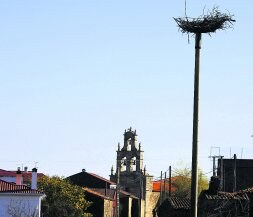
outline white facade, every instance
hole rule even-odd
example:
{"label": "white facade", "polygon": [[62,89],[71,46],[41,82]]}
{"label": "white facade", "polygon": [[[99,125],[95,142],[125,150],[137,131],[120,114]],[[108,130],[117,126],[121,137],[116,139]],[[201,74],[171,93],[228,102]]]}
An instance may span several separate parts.
{"label": "white facade", "polygon": [[45,196],[41,194],[21,193],[0,193],[0,217],[40,217],[41,210],[41,199]]}

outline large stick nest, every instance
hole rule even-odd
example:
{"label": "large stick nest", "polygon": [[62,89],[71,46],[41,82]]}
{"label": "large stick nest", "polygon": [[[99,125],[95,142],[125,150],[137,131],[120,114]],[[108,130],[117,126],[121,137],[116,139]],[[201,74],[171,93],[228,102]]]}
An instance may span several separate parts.
{"label": "large stick nest", "polygon": [[233,26],[233,22],[235,22],[234,18],[233,20],[233,15],[222,13],[221,13],[217,7],[216,7],[209,11],[208,11],[206,15],[203,15],[197,18],[190,18],[186,16],[185,17],[175,18],[174,19],[182,33],[212,33],[216,32],[216,30],[220,29],[222,30],[230,28]]}

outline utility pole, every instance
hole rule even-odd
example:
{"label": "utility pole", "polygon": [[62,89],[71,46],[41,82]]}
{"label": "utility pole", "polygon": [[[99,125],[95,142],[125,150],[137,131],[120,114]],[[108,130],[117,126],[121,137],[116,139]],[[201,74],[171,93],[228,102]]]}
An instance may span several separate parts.
{"label": "utility pole", "polygon": [[192,148],[192,165],[191,188],[191,217],[197,217],[197,209],[198,181],[198,133],[199,111],[199,73],[201,41],[201,33],[212,33],[219,29],[223,29],[230,28],[235,20],[230,16],[221,12],[215,8],[209,14],[203,15],[199,18],[194,18],[190,19],[186,16],[182,18],[174,18],[180,29],[182,33],[187,33],[188,35],[194,33],[195,35],[195,64],[194,87],[194,95],[193,118],[193,127]]}
{"label": "utility pole", "polygon": [[234,165],[233,180],[233,192],[236,192],[236,171],[237,173],[236,168],[236,163],[237,157],[235,153],[234,156]]}
{"label": "utility pole", "polygon": [[166,173],[165,171],[164,184],[164,191],[163,191],[164,193],[163,198],[164,196],[163,200],[167,199],[166,198]]}
{"label": "utility pole", "polygon": [[196,33],[195,36],[195,66],[194,87],[194,98],[193,119],[193,129],[192,150],[192,168],[191,189],[191,217],[197,217],[197,206],[198,186],[198,133],[199,113],[199,79],[200,59],[201,39],[201,33]]}
{"label": "utility pole", "polygon": [[213,156],[213,176],[216,176],[216,169],[215,160],[215,156]]}
{"label": "utility pole", "polygon": [[117,193],[116,201],[117,199],[116,203],[117,209],[116,207],[117,214],[116,212],[116,217],[120,217],[120,196],[119,198],[120,194],[119,196],[120,192],[120,169],[118,166],[117,171],[117,180],[116,195]]}
{"label": "utility pole", "polygon": [[160,206],[162,203],[162,172],[161,170],[160,183]]}
{"label": "utility pole", "polygon": [[221,191],[225,191],[224,186],[225,185],[224,182],[224,171],[223,160],[223,156],[220,156],[220,181],[221,179],[220,184],[220,189]]}
{"label": "utility pole", "polygon": [[171,184],[172,186],[171,179],[171,166],[169,166],[169,197],[171,197]]}
{"label": "utility pole", "polygon": [[[221,160],[223,156],[219,155],[218,156],[214,155],[213,156],[209,156],[209,158],[212,158],[213,162],[213,176],[216,176],[217,174],[216,159],[216,158],[219,159],[220,158]],[[220,172],[221,173],[222,168],[219,169],[221,169]]]}

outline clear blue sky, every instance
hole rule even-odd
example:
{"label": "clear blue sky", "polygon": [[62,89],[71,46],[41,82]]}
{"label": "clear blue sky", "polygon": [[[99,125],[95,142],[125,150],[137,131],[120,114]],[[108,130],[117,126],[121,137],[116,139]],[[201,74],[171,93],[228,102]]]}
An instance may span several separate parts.
{"label": "clear blue sky", "polygon": [[[180,160],[190,165],[191,159],[193,91],[194,55],[194,38],[190,37],[190,45],[186,36],[179,32],[173,17],[184,16],[184,0],[171,1],[131,0],[126,1],[114,0],[98,1],[74,0],[48,1],[16,0],[12,1],[0,0],[0,140],[1,150],[0,169],[14,169],[18,166],[27,166],[31,169],[36,161],[40,172],[67,176],[79,172],[82,168],[106,177],[110,172],[110,167],[116,163],[116,150],[118,142],[123,142],[123,131],[131,126],[136,129],[144,150],[144,160],[149,173],[158,176],[161,170],[167,170],[170,165],[175,166]],[[223,156],[230,157],[230,151],[246,158],[253,158],[253,118],[253,32],[252,28],[253,12],[253,0],[237,1],[233,0],[199,1],[187,0],[187,15],[194,17],[201,15],[204,8],[209,9],[219,5],[220,10],[234,14],[237,21],[232,29],[217,32],[211,36],[203,35],[201,57],[199,163],[204,172],[210,172],[212,164],[208,158],[211,146],[219,146]]]}

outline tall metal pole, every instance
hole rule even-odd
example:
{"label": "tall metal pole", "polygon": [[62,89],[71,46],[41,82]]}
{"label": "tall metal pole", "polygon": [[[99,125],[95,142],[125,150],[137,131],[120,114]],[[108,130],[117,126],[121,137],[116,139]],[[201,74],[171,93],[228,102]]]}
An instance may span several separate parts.
{"label": "tall metal pole", "polygon": [[196,33],[195,36],[195,66],[194,87],[194,97],[193,118],[193,130],[192,151],[192,169],[191,190],[191,217],[197,217],[197,211],[198,181],[198,132],[199,112],[199,67],[200,59],[201,39],[201,33]]}
{"label": "tall metal pole", "polygon": [[164,192],[163,199],[164,201],[166,198],[166,173],[165,171],[164,182],[164,189],[163,194]]}
{"label": "tall metal pole", "polygon": [[236,161],[237,157],[235,153],[234,156],[234,166],[233,177],[234,175],[233,180],[233,192],[236,192],[237,188],[236,190],[237,187],[236,186],[237,183],[236,182],[237,177],[236,179],[236,171],[237,173],[236,168]]}
{"label": "tall metal pole", "polygon": [[160,183],[160,206],[162,203],[162,172],[161,170]]}
{"label": "tall metal pole", "polygon": [[169,166],[169,197],[171,197],[171,184],[172,186],[171,179],[171,166]]}
{"label": "tall metal pole", "polygon": [[116,200],[117,200],[116,203],[117,209],[116,207],[117,214],[116,212],[116,217],[120,217],[120,196],[119,198],[120,190],[120,169],[118,166],[117,171],[117,182],[116,193],[117,193],[116,197],[117,195]]}
{"label": "tall metal pole", "polygon": [[216,176],[216,171],[215,158],[217,157],[213,156],[213,176]]}
{"label": "tall metal pole", "polygon": [[224,186],[224,170],[223,166],[224,168],[223,163],[223,156],[220,156],[220,181],[221,179],[220,184],[220,189],[221,191],[225,191]]}

